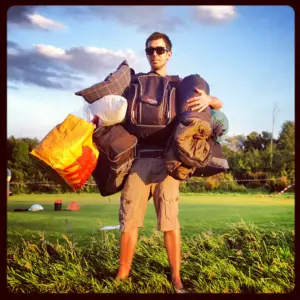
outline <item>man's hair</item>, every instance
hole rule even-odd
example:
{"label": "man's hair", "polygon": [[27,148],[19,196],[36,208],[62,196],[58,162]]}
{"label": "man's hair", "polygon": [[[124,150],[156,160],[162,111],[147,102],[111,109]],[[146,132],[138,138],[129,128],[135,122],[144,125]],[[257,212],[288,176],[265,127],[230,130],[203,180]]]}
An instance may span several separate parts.
{"label": "man's hair", "polygon": [[172,45],[171,41],[167,35],[163,33],[157,32],[155,32],[151,34],[147,39],[145,44],[146,48],[149,41],[151,41],[156,40],[162,38],[164,41],[166,45],[166,48],[171,51],[172,49]]}

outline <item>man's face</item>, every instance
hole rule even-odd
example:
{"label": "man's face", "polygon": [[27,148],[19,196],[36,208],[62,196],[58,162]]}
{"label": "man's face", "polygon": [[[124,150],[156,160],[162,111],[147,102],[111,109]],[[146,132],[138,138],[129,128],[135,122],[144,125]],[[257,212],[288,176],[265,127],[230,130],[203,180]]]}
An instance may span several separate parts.
{"label": "man's face", "polygon": [[[149,63],[153,70],[158,70],[165,66],[167,62],[171,57],[172,53],[171,51],[166,51],[164,54],[158,55],[155,50],[152,55],[147,55],[147,60],[148,58]],[[167,48],[165,43],[163,39],[161,37],[160,39],[149,41],[147,45],[147,48],[151,47],[152,48],[160,47]]]}

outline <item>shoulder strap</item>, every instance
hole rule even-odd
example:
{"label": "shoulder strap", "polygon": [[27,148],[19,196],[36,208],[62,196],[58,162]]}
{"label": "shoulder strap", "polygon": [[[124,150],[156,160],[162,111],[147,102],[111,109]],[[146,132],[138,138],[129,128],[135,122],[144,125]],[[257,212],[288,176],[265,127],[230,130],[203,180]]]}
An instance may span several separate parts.
{"label": "shoulder strap", "polygon": [[[135,73],[137,74],[133,73],[131,75],[131,83],[136,83],[138,81],[138,77],[144,75],[151,75],[149,74],[154,73],[156,72],[151,72],[145,73],[141,72],[139,73]],[[182,79],[177,75],[167,75],[166,78],[167,78],[169,82],[174,84],[179,83]]]}
{"label": "shoulder strap", "polygon": [[179,82],[181,80],[179,76],[177,75],[169,75],[171,76],[168,75],[167,77],[170,82]]}
{"label": "shoulder strap", "polygon": [[133,74],[131,76],[131,84],[136,83],[138,81],[138,77],[143,75],[147,75],[147,73],[145,73],[139,72],[141,73]]}
{"label": "shoulder strap", "polygon": [[167,76],[169,82],[169,86],[173,88],[174,87],[176,88],[179,84],[182,79],[178,76],[176,75],[172,75],[174,76]]}

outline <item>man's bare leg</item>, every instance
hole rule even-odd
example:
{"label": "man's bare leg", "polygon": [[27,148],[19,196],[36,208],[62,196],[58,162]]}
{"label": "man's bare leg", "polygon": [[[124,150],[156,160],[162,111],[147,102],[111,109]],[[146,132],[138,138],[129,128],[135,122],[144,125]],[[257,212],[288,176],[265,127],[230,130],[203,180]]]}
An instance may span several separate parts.
{"label": "man's bare leg", "polygon": [[130,231],[121,233],[120,242],[120,260],[118,273],[116,277],[117,280],[128,278],[136,246],[138,237],[138,228],[135,228]]}
{"label": "man's bare leg", "polygon": [[184,288],[183,287],[183,285],[181,281],[180,273],[181,257],[181,244],[180,229],[176,230],[173,230],[164,232],[164,239],[166,250],[168,257],[171,271],[172,281],[173,285],[178,289]]}

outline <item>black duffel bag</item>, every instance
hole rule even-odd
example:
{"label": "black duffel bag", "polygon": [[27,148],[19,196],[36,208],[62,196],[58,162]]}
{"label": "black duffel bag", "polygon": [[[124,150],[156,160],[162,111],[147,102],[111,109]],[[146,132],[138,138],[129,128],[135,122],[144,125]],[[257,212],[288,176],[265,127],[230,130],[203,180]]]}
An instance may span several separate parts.
{"label": "black duffel bag", "polygon": [[94,178],[100,193],[103,196],[108,196],[116,193],[122,190],[126,176],[128,175],[135,157],[137,138],[127,132],[121,124],[117,124],[112,126],[98,128],[94,131],[93,140],[99,151],[98,163],[92,175]]}

